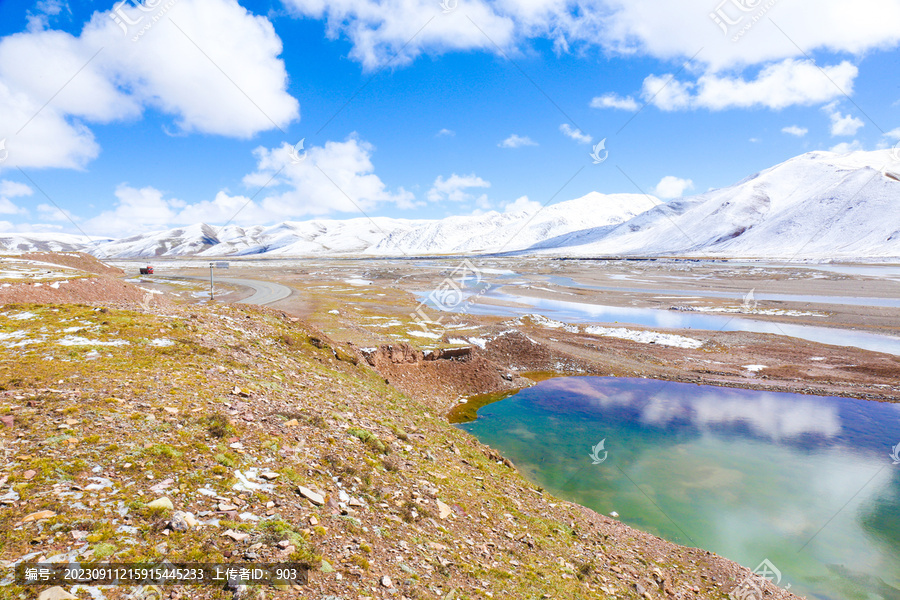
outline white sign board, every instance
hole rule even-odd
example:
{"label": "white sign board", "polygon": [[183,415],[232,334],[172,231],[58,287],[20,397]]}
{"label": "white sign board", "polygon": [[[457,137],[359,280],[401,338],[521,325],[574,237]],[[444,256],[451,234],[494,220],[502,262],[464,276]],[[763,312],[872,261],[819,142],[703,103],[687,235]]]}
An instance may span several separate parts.
{"label": "white sign board", "polygon": [[229,262],[224,262],[221,261],[217,262],[211,262],[209,267],[213,268],[228,269],[229,267]]}

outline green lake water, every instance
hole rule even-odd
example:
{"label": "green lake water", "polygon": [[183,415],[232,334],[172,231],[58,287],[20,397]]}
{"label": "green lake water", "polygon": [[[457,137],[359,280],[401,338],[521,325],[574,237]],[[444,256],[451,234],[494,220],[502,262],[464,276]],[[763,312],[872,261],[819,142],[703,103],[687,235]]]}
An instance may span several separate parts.
{"label": "green lake water", "polygon": [[766,558],[783,574],[779,584],[795,593],[825,600],[900,600],[900,467],[890,455],[900,442],[900,405],[840,398],[766,392],[640,379],[593,377],[565,377],[546,380],[505,399],[479,407],[476,421],[457,424],[508,457],[527,478],[554,494],[606,514],[616,511],[623,522],[677,543],[707,549],[753,569]]}

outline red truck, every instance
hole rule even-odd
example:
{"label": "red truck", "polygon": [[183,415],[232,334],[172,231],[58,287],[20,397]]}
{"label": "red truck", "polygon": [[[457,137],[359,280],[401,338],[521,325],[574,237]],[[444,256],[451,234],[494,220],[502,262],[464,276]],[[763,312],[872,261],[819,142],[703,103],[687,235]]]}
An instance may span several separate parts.
{"label": "red truck", "polygon": [[151,275],[155,272],[152,266],[147,266],[145,267],[140,267],[139,271],[141,275]]}

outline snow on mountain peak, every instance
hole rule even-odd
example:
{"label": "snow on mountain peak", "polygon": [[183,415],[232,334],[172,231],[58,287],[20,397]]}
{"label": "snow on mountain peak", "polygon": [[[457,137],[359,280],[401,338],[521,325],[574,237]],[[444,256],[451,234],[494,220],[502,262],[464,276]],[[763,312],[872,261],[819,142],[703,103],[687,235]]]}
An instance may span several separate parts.
{"label": "snow on mountain peak", "polygon": [[731,186],[664,203],[652,196],[641,194],[603,194],[597,192],[530,211],[453,216],[438,220],[411,220],[382,217],[335,220],[288,221],[268,226],[214,226],[202,223],[113,240],[93,241],[86,237],[63,234],[0,234],[0,248],[15,252],[35,250],[82,250],[104,257],[202,256],[207,257],[260,255],[281,256],[338,255],[409,256],[460,253],[540,253],[564,256],[691,255],[724,257],[819,258],[863,258],[900,257],[900,160],[893,149],[844,153],[817,151],[803,154],[755,174]]}

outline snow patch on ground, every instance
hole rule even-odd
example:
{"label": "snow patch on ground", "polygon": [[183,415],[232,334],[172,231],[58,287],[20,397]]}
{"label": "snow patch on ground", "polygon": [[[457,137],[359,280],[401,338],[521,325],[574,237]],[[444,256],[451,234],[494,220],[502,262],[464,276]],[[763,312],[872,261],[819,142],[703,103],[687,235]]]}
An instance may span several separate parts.
{"label": "snow patch on ground", "polygon": [[764,369],[769,368],[765,365],[744,365],[743,368],[749,371],[754,372],[758,372]]}
{"label": "snow patch on ground", "polygon": [[595,326],[589,326],[584,329],[585,333],[607,337],[613,337],[648,344],[652,343],[669,346],[694,349],[702,346],[703,342],[699,340],[682,336],[651,331],[634,330],[625,328],[611,328]]}
{"label": "snow patch on ground", "polygon": [[2,315],[7,317],[14,320],[26,320],[34,318],[38,315],[30,312],[19,312],[17,313],[13,313]]}
{"label": "snow patch on ground", "polygon": [[737,307],[681,307],[675,307],[676,310],[687,312],[696,312],[719,313],[772,316],[797,316],[828,317],[829,315],[825,313],[813,311],[806,311],[782,309],[768,309]]}
{"label": "snow patch on ground", "polygon": [[577,326],[554,320],[539,314],[530,314],[525,316],[536,324],[544,327],[560,329],[572,333],[578,333],[579,330]]}
{"label": "snow patch on ground", "polygon": [[170,339],[162,338],[158,338],[151,340],[150,345],[158,347],[165,347],[172,346],[176,343]]}
{"label": "snow patch on ground", "polygon": [[110,341],[92,340],[82,337],[69,335],[55,342],[58,344],[65,346],[120,346],[129,345],[129,342],[125,340],[114,340]]}
{"label": "snow patch on ground", "polygon": [[473,345],[483,349],[485,348],[486,344],[489,340],[483,338],[475,337],[471,337],[467,338],[451,338],[447,341],[452,344],[465,345]]}
{"label": "snow patch on ground", "polygon": [[408,331],[407,334],[411,336],[418,337],[433,339],[438,339],[442,337],[441,334],[429,332],[421,331]]}

